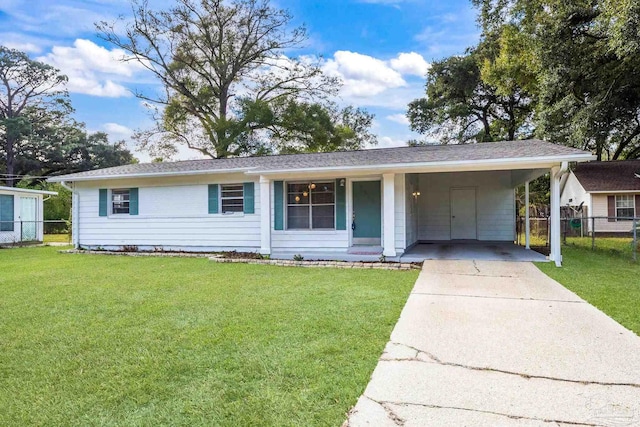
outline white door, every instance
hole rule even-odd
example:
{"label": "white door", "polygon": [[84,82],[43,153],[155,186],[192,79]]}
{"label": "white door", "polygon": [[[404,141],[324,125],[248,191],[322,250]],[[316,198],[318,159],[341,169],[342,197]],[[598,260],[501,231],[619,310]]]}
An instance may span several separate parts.
{"label": "white door", "polygon": [[476,212],[476,192],[475,188],[460,188],[458,189],[451,189],[451,239],[460,239],[473,240],[477,239]]}
{"label": "white door", "polygon": [[36,213],[37,205],[37,198],[33,197],[21,197],[21,207],[20,209],[21,213],[20,217],[21,225],[21,241],[37,241],[37,211]]}

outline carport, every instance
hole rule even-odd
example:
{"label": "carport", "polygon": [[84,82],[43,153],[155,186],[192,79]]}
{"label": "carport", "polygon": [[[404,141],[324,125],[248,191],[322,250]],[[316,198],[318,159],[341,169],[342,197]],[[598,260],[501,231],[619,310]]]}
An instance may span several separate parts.
{"label": "carport", "polygon": [[407,201],[405,213],[406,235],[406,249],[401,257],[403,261],[418,262],[428,259],[462,259],[517,261],[546,261],[546,257],[529,249],[529,228],[525,232],[526,248],[516,245],[516,189],[524,183],[526,190],[526,212],[529,212],[529,182],[546,174],[551,174],[551,253],[548,258],[559,266],[562,260],[560,250],[560,220],[559,187],[560,177],[567,171],[568,163],[564,162],[547,167],[531,162],[512,161],[499,164],[478,162],[462,171],[458,164],[455,168],[406,174],[405,179]]}

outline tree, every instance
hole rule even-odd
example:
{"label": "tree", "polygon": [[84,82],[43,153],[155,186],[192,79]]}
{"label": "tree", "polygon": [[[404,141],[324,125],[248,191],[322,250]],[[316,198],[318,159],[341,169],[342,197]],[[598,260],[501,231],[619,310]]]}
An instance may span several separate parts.
{"label": "tree", "polygon": [[461,143],[493,141],[503,139],[513,140],[518,137],[528,136],[530,132],[528,124],[531,116],[531,97],[516,79],[507,80],[504,71],[509,61],[505,58],[494,58],[490,43],[482,43],[475,48],[468,50],[464,56],[453,56],[434,63],[428,73],[426,85],[426,97],[418,99],[409,104],[408,116],[412,130],[434,137],[444,143],[454,142]]}
{"label": "tree", "polygon": [[[518,29],[520,37],[527,41],[529,55],[536,63],[537,98],[535,124],[537,135],[548,140],[593,151],[599,159],[640,158],[640,50],[640,34],[637,24],[640,20],[640,6],[634,0],[584,0],[568,2],[561,0],[474,0],[481,12],[479,20],[483,28],[483,39],[492,37],[507,25]],[[530,60],[524,56],[516,56],[514,62],[523,65]]]}
{"label": "tree", "polygon": [[1,150],[4,159],[5,183],[9,186],[14,186],[16,181],[14,177],[16,170],[16,152],[19,144],[23,137],[31,132],[32,123],[27,117],[25,112],[38,110],[43,111],[67,112],[71,109],[67,94],[64,88],[67,78],[52,66],[30,59],[25,53],[12,49],[0,45],[0,138],[2,142]]}
{"label": "tree", "polygon": [[[156,128],[137,134],[142,147],[161,157],[171,154],[177,144],[182,144],[212,158],[261,154],[276,151],[317,150],[354,148],[373,140],[366,127],[346,128],[355,123],[370,124],[371,116],[360,110],[351,109],[340,111],[327,104],[327,100],[338,92],[338,82],[322,73],[319,62],[308,57],[296,58],[286,57],[285,53],[301,46],[307,36],[304,27],[290,29],[292,17],[288,12],[272,7],[267,0],[177,0],[175,7],[162,11],[153,11],[146,0],[133,0],[133,20],[125,23],[125,35],[121,35],[114,25],[103,22],[96,25],[102,38],[130,54],[129,60],[138,61],[162,82],[163,92],[154,94],[137,92],[138,97],[155,106]],[[303,128],[290,119],[295,115],[311,126]],[[340,118],[354,118],[353,122],[333,121]],[[330,127],[326,121],[332,119]]]}

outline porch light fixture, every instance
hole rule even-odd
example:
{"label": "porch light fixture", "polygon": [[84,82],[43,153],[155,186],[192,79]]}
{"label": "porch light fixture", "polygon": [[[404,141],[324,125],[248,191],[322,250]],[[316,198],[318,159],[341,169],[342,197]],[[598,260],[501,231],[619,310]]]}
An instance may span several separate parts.
{"label": "porch light fixture", "polygon": [[345,179],[340,179],[339,183],[340,187],[344,187],[345,185]]}
{"label": "porch light fixture", "polygon": [[417,192],[414,192],[412,193],[413,197],[417,199],[421,194],[418,190]]}

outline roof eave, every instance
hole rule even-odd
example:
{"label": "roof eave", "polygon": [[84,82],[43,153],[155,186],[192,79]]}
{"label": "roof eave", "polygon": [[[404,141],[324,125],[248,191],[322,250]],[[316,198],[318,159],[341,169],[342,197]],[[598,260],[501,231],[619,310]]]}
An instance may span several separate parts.
{"label": "roof eave", "polygon": [[466,171],[480,170],[492,170],[495,166],[503,169],[515,168],[513,169],[537,168],[549,166],[564,162],[585,162],[597,159],[592,154],[575,154],[573,155],[530,157],[505,159],[469,160],[453,161],[445,161],[410,163],[394,163],[375,165],[345,166],[289,169],[269,170],[254,169],[246,173],[250,175],[272,175],[292,173],[317,173],[347,171],[384,171],[395,170],[401,172],[411,172],[430,171],[437,172],[456,171],[462,168]]}
{"label": "roof eave", "polygon": [[144,178],[167,177],[186,176],[199,175],[216,174],[239,173],[245,173],[254,168],[238,168],[214,170],[182,171],[151,173],[134,173],[114,175],[105,175],[81,176],[75,177],[71,175],[65,175],[53,177],[47,179],[48,182],[69,182],[92,181],[134,178]]}
{"label": "roof eave", "polygon": [[58,195],[58,192],[45,190],[23,189],[25,188],[10,187],[0,186],[0,190],[5,191],[10,191],[26,193],[34,194],[49,195],[55,196]]}

